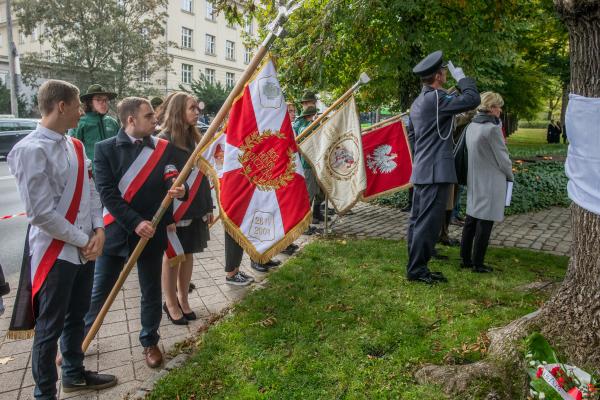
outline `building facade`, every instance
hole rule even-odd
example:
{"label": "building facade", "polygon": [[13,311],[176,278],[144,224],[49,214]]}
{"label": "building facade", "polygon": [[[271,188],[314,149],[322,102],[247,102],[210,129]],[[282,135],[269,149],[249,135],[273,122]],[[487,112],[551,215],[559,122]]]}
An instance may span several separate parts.
{"label": "building facade", "polygon": [[[159,90],[165,94],[178,90],[180,85],[189,88],[191,82],[200,79],[203,74],[213,83],[219,82],[226,87],[232,87],[244,71],[252,56],[252,50],[244,45],[244,32],[252,36],[256,35],[256,21],[249,20],[241,26],[228,24],[223,13],[216,14],[212,2],[205,0],[168,0],[168,16],[165,28],[165,41],[175,43],[166,50],[173,60],[170,67],[158,72],[152,76],[141,76],[141,83]],[[13,38],[19,54],[34,52],[47,54],[50,62],[58,62],[50,59],[50,49],[48,43],[41,43],[39,39],[39,28],[27,36],[20,31],[18,22],[13,13]],[[8,85],[8,47],[6,13],[6,1],[0,0],[0,81]],[[32,96],[32,90],[21,85],[19,92]],[[53,78],[51,70],[46,78]]]}

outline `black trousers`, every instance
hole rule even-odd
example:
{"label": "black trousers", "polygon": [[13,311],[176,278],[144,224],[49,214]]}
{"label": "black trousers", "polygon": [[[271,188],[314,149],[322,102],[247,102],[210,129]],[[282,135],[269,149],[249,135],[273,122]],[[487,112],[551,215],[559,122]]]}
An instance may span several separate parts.
{"label": "black trousers", "polygon": [[468,215],[466,215],[465,221],[462,234],[461,245],[461,257],[465,266],[483,266],[486,253],[494,221],[478,219]]}
{"label": "black trousers", "polygon": [[225,249],[225,272],[232,272],[241,265],[242,258],[244,252],[241,246],[225,231],[225,241],[224,245]]}
{"label": "black trousers", "polygon": [[[160,337],[158,331],[162,315],[162,298],[161,285],[162,257],[164,249],[146,247],[137,261],[138,278],[141,292],[141,322],[142,328],[139,335],[140,344],[144,347],[149,347],[157,344]],[[85,332],[89,331],[117,280],[126,262],[126,257],[107,255],[103,255],[98,258],[94,275],[93,288],[89,310],[85,317]]]}
{"label": "black trousers", "polygon": [[429,270],[427,265],[433,254],[435,244],[438,240],[443,220],[450,188],[453,186],[447,183],[441,183],[437,184],[414,184],[413,200],[407,236],[409,259],[407,267],[407,278],[416,278],[425,276],[429,274]]}
{"label": "black trousers", "polygon": [[56,399],[57,369],[55,363],[57,352],[57,343],[59,338],[63,358],[62,371],[63,379],[79,379],[84,370],[83,364],[84,356],[81,347],[84,336],[84,317],[89,308],[94,272],[94,262],[89,262],[84,265],[78,265],[57,259],[37,295],[37,303],[35,333],[32,351],[32,373],[35,383],[34,395],[36,399]]}

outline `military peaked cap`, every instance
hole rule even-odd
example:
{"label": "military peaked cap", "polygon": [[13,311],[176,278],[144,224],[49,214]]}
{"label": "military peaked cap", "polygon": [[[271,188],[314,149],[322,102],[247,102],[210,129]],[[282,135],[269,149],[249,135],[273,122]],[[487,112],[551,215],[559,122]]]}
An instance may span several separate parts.
{"label": "military peaked cap", "polygon": [[429,76],[437,72],[440,68],[446,66],[443,62],[443,53],[440,49],[430,54],[420,61],[413,69],[413,73],[419,76],[424,77]]}

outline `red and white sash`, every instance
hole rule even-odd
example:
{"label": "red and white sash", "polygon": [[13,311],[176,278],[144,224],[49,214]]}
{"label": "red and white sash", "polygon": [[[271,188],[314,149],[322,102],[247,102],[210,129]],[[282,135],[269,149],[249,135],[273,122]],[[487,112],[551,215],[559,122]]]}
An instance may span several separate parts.
{"label": "red and white sash", "polygon": [[[89,196],[89,181],[85,161],[83,144],[77,139],[66,136],[68,156],[70,160],[77,160],[76,165],[72,165],[68,172],[65,189],[58,203],[55,211],[59,214],[64,216],[71,224],[75,223],[81,203],[82,196]],[[36,226],[31,226],[29,234],[31,275],[32,295],[32,300],[42,286],[48,274],[64,248],[65,242],[51,237]]]}
{"label": "red and white sash", "polygon": [[[156,166],[166,150],[168,141],[154,137],[150,137],[155,147],[154,149],[145,146],[120,180],[118,186],[120,192],[123,199],[129,204],[133,199],[139,190],[144,184],[151,173]],[[106,208],[104,208],[103,215],[105,227],[109,225],[115,221],[115,219]]]}
{"label": "red and white sash", "polygon": [[[176,199],[173,200],[173,218],[176,223],[181,221],[186,212],[195,198],[197,194],[202,181],[203,175],[196,166],[194,167],[186,180],[189,192],[187,200],[182,202]],[[166,253],[170,265],[176,265],[184,260],[185,260],[184,250],[175,232],[168,232],[168,245]]]}

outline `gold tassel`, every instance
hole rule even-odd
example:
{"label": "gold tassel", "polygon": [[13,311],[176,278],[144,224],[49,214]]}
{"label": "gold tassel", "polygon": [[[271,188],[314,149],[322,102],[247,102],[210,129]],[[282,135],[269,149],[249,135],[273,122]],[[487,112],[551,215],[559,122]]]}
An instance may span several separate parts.
{"label": "gold tassel", "polygon": [[180,254],[168,260],[169,266],[172,267],[178,266],[178,265],[186,260],[186,256],[184,254]]}
{"label": "gold tassel", "polygon": [[29,339],[34,337],[34,331],[35,330],[32,329],[28,330],[9,330],[6,334],[6,339],[15,340],[24,340]]}

